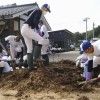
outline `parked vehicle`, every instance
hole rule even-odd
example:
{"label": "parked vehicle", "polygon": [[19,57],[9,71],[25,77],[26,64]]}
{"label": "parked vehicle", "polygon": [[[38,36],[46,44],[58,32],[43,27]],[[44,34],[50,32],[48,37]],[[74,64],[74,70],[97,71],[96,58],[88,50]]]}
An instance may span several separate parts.
{"label": "parked vehicle", "polygon": [[57,53],[64,52],[64,50],[60,47],[52,47],[51,50],[52,53]]}
{"label": "parked vehicle", "polygon": [[74,51],[75,50],[75,46],[74,45],[70,45],[70,50]]}
{"label": "parked vehicle", "polygon": [[100,39],[100,38],[91,38],[90,43],[94,43],[96,41]]}

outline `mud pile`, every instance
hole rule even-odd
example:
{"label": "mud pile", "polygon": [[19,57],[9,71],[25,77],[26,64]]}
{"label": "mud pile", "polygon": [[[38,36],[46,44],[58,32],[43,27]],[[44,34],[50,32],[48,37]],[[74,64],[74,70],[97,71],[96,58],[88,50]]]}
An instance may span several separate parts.
{"label": "mud pile", "polygon": [[51,65],[39,67],[37,70],[29,72],[28,69],[24,69],[16,70],[11,73],[4,74],[4,75],[1,82],[0,83],[0,88],[13,89],[17,89],[19,91],[17,95],[17,96],[21,96],[25,91],[33,91],[38,92],[47,90],[46,91],[52,90],[56,92],[61,92],[68,91],[66,92],[81,91],[91,91],[93,88],[93,86],[87,85],[89,86],[84,85],[86,86],[78,86],[78,84],[77,83],[81,81],[86,80],[79,75],[82,73],[82,70],[76,68],[75,63],[71,61],[67,60],[62,60],[62,61],[51,63],[49,64]]}

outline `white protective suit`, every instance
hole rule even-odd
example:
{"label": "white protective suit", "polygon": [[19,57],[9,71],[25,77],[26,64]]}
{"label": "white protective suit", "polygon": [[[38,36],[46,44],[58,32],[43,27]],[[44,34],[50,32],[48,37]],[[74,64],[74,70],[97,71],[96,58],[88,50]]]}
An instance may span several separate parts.
{"label": "white protective suit", "polygon": [[48,40],[49,36],[47,29],[45,25],[42,25],[41,28],[41,32],[44,32],[43,38],[47,40],[46,41],[47,43],[42,45],[41,54],[42,55],[43,55],[47,54],[47,50],[49,46],[49,38]]}
{"label": "white protective suit", "polygon": [[0,58],[1,62],[0,60],[0,67],[4,67],[3,72],[8,72],[13,71],[13,68],[11,67],[10,66],[7,62],[8,58],[7,56],[2,56],[4,57]]}
{"label": "white protective suit", "polygon": [[27,24],[23,24],[22,28],[21,29],[21,33],[25,41],[26,47],[27,45],[27,53],[32,53],[33,47],[32,40],[38,41],[38,44],[45,44],[45,42],[46,40],[41,37],[36,31],[35,29],[31,29],[31,27]]}

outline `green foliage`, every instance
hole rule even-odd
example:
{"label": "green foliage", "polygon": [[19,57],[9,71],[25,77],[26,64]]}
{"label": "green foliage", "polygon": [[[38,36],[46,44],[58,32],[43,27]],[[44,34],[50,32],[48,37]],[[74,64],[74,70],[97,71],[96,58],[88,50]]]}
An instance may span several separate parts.
{"label": "green foliage", "polygon": [[[75,33],[74,34],[74,41],[77,45],[78,41],[79,40],[85,40],[86,34],[86,32],[81,33],[77,32]],[[100,38],[100,26],[99,26],[95,28],[94,31],[94,37]],[[88,39],[89,41],[92,37],[93,39],[93,30],[91,30],[87,32],[88,36],[87,34],[88,37]]]}
{"label": "green foliage", "polygon": [[76,32],[73,37],[74,37],[73,40],[74,38],[74,43],[76,43],[76,46],[79,47],[80,43],[79,44],[79,40],[83,39],[84,37],[81,33],[77,32]]}
{"label": "green foliage", "polygon": [[95,27],[95,31],[94,34],[95,32],[95,37],[100,37],[100,27],[99,25],[96,29]]}

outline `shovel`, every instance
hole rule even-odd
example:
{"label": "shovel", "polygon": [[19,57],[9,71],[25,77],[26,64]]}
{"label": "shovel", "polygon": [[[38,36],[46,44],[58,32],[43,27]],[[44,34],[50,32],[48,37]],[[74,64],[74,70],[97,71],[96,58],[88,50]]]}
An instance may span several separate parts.
{"label": "shovel", "polygon": [[[94,82],[98,80],[100,80],[100,75],[96,78],[94,78],[90,80],[90,83]],[[82,85],[89,82],[85,81],[82,81],[84,82],[79,82],[78,85]]]}

